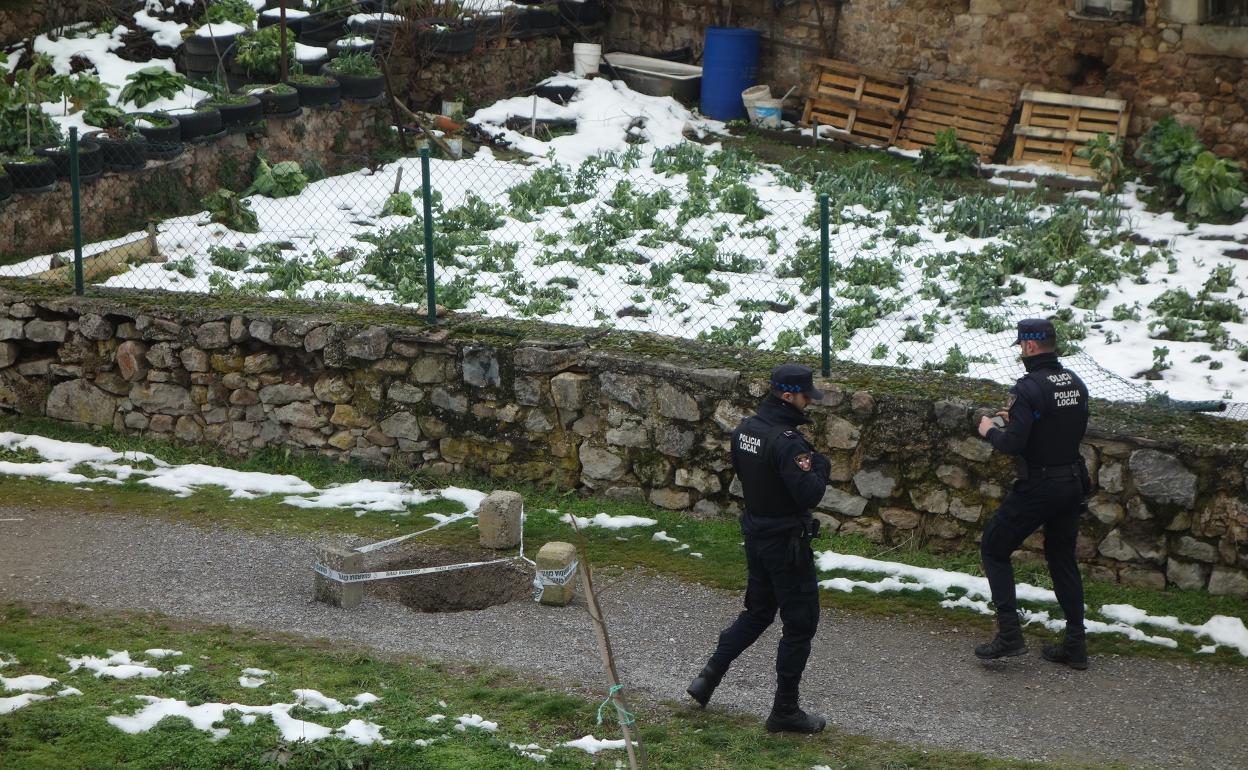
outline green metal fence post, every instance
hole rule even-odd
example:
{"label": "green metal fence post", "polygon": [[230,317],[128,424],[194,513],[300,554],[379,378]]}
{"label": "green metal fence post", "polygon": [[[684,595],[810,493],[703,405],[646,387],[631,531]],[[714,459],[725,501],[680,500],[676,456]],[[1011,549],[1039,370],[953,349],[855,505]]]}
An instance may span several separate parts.
{"label": "green metal fence post", "polygon": [[437,320],[436,307],[436,294],[433,239],[432,196],[430,165],[430,151],[428,146],[421,149],[422,184],[424,224],[426,281],[427,290],[428,318],[429,324],[436,324]]}
{"label": "green metal fence post", "polygon": [[80,181],[78,127],[70,127],[69,134],[71,201],[71,208],[74,250],[74,293],[80,296],[84,294],[84,278],[82,248],[82,236],[80,206]]}
{"label": "green metal fence post", "polygon": [[830,249],[829,226],[829,196],[825,193],[819,196],[820,215],[821,293],[820,315],[822,364],[822,376],[830,377],[831,350],[830,345]]}

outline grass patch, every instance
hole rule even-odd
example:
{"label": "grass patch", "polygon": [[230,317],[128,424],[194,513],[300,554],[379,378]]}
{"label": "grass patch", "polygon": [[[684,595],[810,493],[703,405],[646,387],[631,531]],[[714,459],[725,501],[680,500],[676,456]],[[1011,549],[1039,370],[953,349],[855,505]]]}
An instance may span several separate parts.
{"label": "grass patch", "polygon": [[[744,590],[746,571],[739,526],[729,518],[701,521],[645,503],[605,500],[551,487],[509,485],[526,497],[526,547],[532,555],[546,541],[571,539],[571,528],[558,518],[564,513],[592,519],[598,512],[649,517],[658,521],[654,528],[616,530],[586,529],[590,561],[600,568],[641,568],[664,575],[731,591]],[[455,513],[463,509],[458,502],[436,499],[403,513],[373,512],[360,515],[350,509],[304,509],[284,504],[280,494],[250,500],[232,499],[224,489],[210,487],[182,499],[132,480],[119,485],[100,485],[87,494],[70,485],[4,476],[7,503],[15,507],[148,515],[198,526],[228,526],[250,531],[307,534],[351,534],[380,539],[416,529],[428,522],[421,513]],[[239,459],[207,447],[184,446],[119,434],[111,430],[82,428],[40,418],[0,418],[0,430],[37,434],[63,440],[103,444],[118,450],[146,451],[171,463],[201,463],[238,469],[299,476],[318,487],[366,478],[405,481],[424,489],[458,485],[490,491],[499,485],[490,479],[432,477],[405,469],[343,464],[322,457],[270,449]],[[1106,604],[1131,604],[1155,615],[1175,615],[1183,622],[1200,624],[1217,614],[1248,618],[1248,600],[1173,589],[1154,591],[1085,580],[1086,602],[1097,619],[1096,609]],[[822,605],[883,617],[918,614],[971,629],[967,638],[990,631],[991,619],[965,611],[941,609],[936,592],[849,593],[821,591]],[[961,552],[937,555],[912,542],[887,550],[858,536],[831,535],[819,539],[816,548],[915,565],[981,574],[978,552],[972,542]],[[1096,634],[1089,637],[1091,653],[1176,658],[1244,666],[1248,661],[1234,651],[1222,649],[1213,654],[1196,654],[1202,642],[1181,634],[1177,651],[1131,641],[1118,635]],[[467,520],[421,537],[432,542],[459,545],[474,544],[477,535]],[[1016,559],[1016,580],[1051,589],[1052,585],[1042,561]],[[823,579],[840,576],[877,580],[882,576],[837,571],[821,573]],[[658,529],[690,547],[677,551],[678,543],[656,542],[650,537]],[[1028,608],[1058,614],[1057,605],[1025,604]],[[1056,638],[1052,633],[1034,628],[1028,631],[1034,638]],[[1150,633],[1169,635],[1165,630],[1145,627]]]}
{"label": "grass patch", "polygon": [[[557,745],[594,731],[598,737],[616,737],[594,723],[597,704],[592,684],[581,694],[554,683],[492,667],[431,662],[412,657],[382,659],[341,645],[227,627],[190,624],[158,615],[89,613],[75,607],[28,608],[9,605],[0,608],[0,649],[22,662],[16,671],[53,676],[84,694],[31,704],[0,721],[0,748],[8,770],[112,768],[130,770],[285,767],[289,770],[373,768],[458,770],[532,768],[535,763],[507,745],[536,743],[553,750],[544,765],[553,768],[610,767],[623,751],[608,751],[597,758]],[[634,701],[652,767],[679,770],[739,768],[748,755],[749,767],[764,770],[830,765],[849,768],[931,768],[968,769],[1076,767],[1072,765],[998,760],[958,751],[909,747],[832,730],[810,738],[767,735],[755,719],[691,709],[679,704]],[[129,735],[106,723],[109,715],[134,713],[142,704],[135,695],[182,699],[191,704],[222,701],[256,705],[291,701],[293,688],[311,688],[345,702],[365,690],[382,698],[360,711],[331,715],[297,709],[291,715],[336,728],[356,717],[379,724],[390,745],[361,746],[332,738],[312,743],[286,743],[266,716],[247,726],[235,715],[226,718],[230,734],[217,742],[182,719],[168,718],[148,732]],[[85,670],[70,675],[57,655],[104,654],[106,649],[129,650],[136,657],[152,646],[178,649],[184,654],[158,662],[163,670],[184,662],[194,666],[188,674],[145,680],[97,679]],[[456,715],[476,713],[500,725],[497,734],[451,730]],[[241,688],[237,677],[244,666],[273,671],[268,684],[258,689]],[[441,725],[425,720],[436,712],[448,716]]]}

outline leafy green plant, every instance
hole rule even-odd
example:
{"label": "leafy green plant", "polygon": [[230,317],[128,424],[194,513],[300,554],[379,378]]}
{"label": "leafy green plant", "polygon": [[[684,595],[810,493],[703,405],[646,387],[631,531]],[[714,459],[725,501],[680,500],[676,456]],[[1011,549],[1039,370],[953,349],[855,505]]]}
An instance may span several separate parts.
{"label": "leafy green plant", "polygon": [[391,194],[384,203],[380,216],[403,216],[412,217],[417,215],[417,211],[411,193],[401,191]]}
{"label": "leafy green plant", "polygon": [[192,256],[188,255],[179,259],[166,262],[162,267],[167,271],[176,272],[187,278],[193,278],[198,274]]}
{"label": "leafy green plant", "polygon": [[1152,125],[1140,139],[1135,155],[1136,159],[1148,167],[1150,179],[1158,185],[1158,192],[1164,202],[1173,203],[1183,193],[1177,179],[1179,169],[1195,160],[1205,148],[1197,138],[1194,127],[1180,124],[1171,116],[1166,116]]}
{"label": "leafy green plant", "polygon": [[159,66],[149,66],[141,69],[128,76],[119,96],[119,103],[133,102],[136,106],[140,107],[162,98],[171,98],[183,90],[187,84],[186,78],[182,75]]}
{"label": "leafy green plant", "polygon": [[921,149],[920,159],[917,164],[917,169],[939,178],[946,178],[970,176],[976,172],[979,162],[977,153],[966,144],[958,140],[956,129],[950,128],[936,133],[934,145]]}
{"label": "leafy green plant", "polygon": [[38,83],[38,90],[43,101],[61,100],[63,113],[68,114],[71,104],[76,112],[92,101],[107,99],[109,92],[98,76],[86,72],[75,74],[54,74],[41,78]]}
{"label": "leafy green plant", "polygon": [[[279,25],[272,25],[239,37],[235,44],[235,64],[244,70],[249,78],[261,79],[275,81],[280,77],[282,55]],[[294,55],[294,45],[288,42],[287,53],[287,72],[301,73],[301,67]]]}
{"label": "leafy green plant", "polygon": [[708,332],[699,332],[698,339],[720,345],[740,347],[749,347],[754,339],[762,330],[762,320],[761,315],[753,313],[739,316],[731,326],[718,328]]}
{"label": "leafy green plant", "polygon": [[300,194],[308,186],[308,179],[297,162],[291,161],[283,161],[271,166],[264,157],[257,157],[257,164],[252,184],[244,195],[257,194],[272,198],[282,198]]}
{"label": "leafy green plant", "polygon": [[120,109],[109,104],[104,100],[98,100],[90,103],[83,112],[83,119],[86,124],[100,128],[109,128],[121,125],[124,119],[125,113]]}
{"label": "leafy green plant", "polygon": [[340,55],[329,64],[329,68],[336,74],[352,77],[368,78],[381,76],[381,72],[376,62],[371,54],[365,51],[356,51],[351,53]]}
{"label": "leafy green plant", "polygon": [[225,189],[218,189],[204,198],[201,202],[204,208],[208,210],[211,222],[223,224],[233,230],[240,232],[254,233],[260,231],[257,217],[249,202],[240,198],[232,191]]}
{"label": "leafy green plant", "polygon": [[233,22],[245,26],[251,26],[257,19],[256,11],[247,0],[213,0],[207,6],[203,18],[206,22],[218,24],[226,22]]}
{"label": "leafy green plant", "polygon": [[30,67],[14,74],[12,89],[0,81],[0,151],[11,153],[21,151],[24,156],[31,156],[35,148],[57,143],[62,137],[60,126],[45,113],[40,105],[39,82],[44,73],[51,68],[51,59],[44,55],[37,55]]}
{"label": "leafy green plant", "polygon": [[1105,194],[1118,192],[1124,183],[1123,146],[1121,140],[1113,140],[1107,133],[1100,133],[1075,153],[1078,157],[1088,160],[1098,180],[1102,185],[1101,192]]}
{"label": "leafy green plant", "polygon": [[211,264],[226,270],[237,271],[245,269],[249,264],[250,256],[246,250],[220,246],[213,246],[208,251],[209,259]]}
{"label": "leafy green plant", "polygon": [[1244,215],[1242,206],[1245,196],[1244,179],[1237,163],[1217,157],[1205,150],[1189,163],[1180,167],[1176,175],[1176,180],[1183,192],[1180,202],[1188,216],[1201,221],[1237,221]]}

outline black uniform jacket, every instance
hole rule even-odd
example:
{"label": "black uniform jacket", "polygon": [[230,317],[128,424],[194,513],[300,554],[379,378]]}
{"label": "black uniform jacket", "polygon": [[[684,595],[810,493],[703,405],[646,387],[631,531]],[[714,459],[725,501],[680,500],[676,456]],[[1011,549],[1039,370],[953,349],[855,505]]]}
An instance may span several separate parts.
{"label": "black uniform jacket", "polygon": [[1080,461],[1079,446],[1085,434],[1088,421],[1088,389],[1079,377],[1063,367],[1055,353],[1047,353],[1023,359],[1027,372],[1010,390],[1009,420],[1005,429],[991,428],[985,436],[998,451],[1020,458],[1022,464],[1031,468],[1054,467],[1074,464]]}
{"label": "black uniform jacket", "polygon": [[756,415],[744,419],[732,434],[732,462],[743,488],[745,510],[741,518],[742,531],[746,536],[764,537],[786,535],[798,530],[810,520],[809,510],[821,500],[825,492],[830,465],[826,458],[817,453],[797,428],[812,422],[799,409],[773,395],[769,395],[760,405]]}

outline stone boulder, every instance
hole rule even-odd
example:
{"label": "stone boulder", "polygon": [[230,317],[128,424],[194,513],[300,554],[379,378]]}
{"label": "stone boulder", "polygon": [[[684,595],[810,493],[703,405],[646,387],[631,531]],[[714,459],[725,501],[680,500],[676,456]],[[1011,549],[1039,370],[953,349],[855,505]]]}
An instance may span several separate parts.
{"label": "stone boulder", "polygon": [[495,491],[487,496],[482,502],[477,513],[480,545],[487,548],[498,549],[510,549],[519,546],[522,534],[523,497],[514,491]]}
{"label": "stone boulder", "polygon": [[1153,502],[1178,505],[1185,509],[1194,507],[1196,497],[1197,477],[1183,465],[1181,461],[1170,455],[1152,449],[1142,449],[1132,453],[1128,461],[1128,465],[1137,489],[1141,496]]}
{"label": "stone boulder", "polygon": [[52,388],[47,397],[45,409],[47,416],[54,419],[101,426],[112,427],[117,410],[117,401],[114,397],[84,380],[79,379],[59,383]]}

